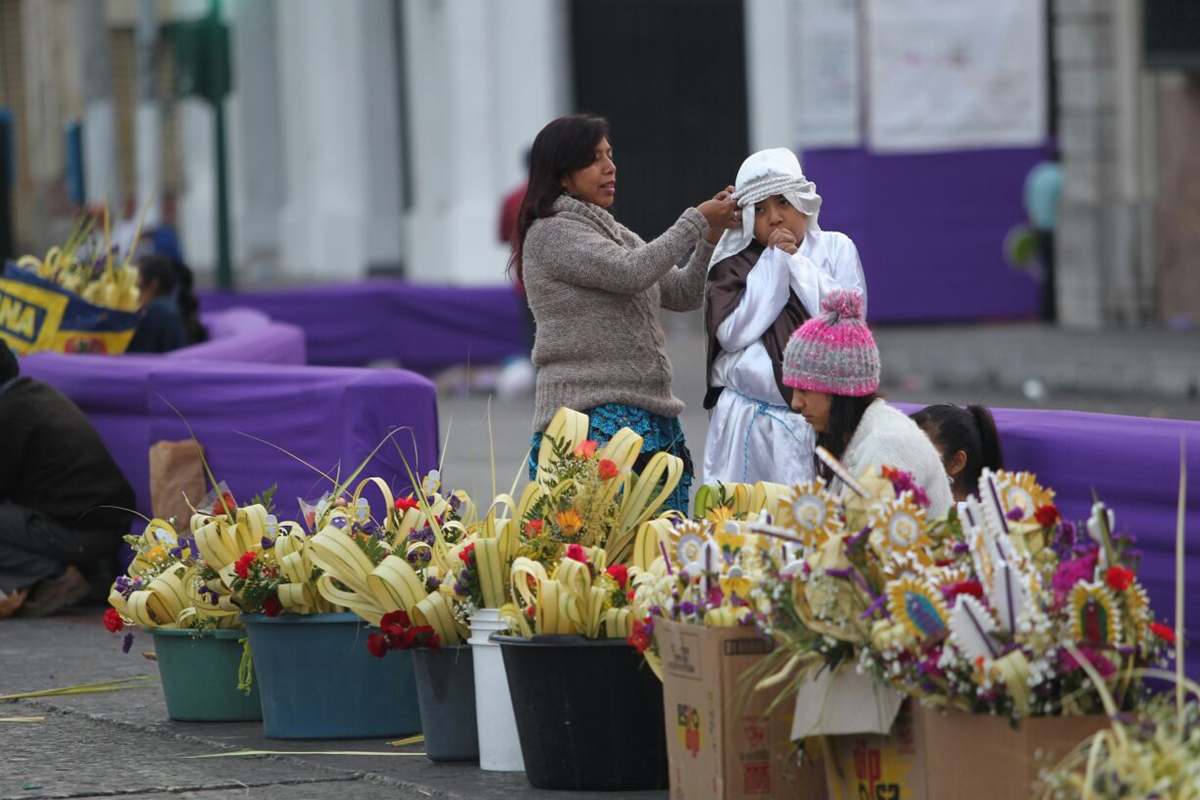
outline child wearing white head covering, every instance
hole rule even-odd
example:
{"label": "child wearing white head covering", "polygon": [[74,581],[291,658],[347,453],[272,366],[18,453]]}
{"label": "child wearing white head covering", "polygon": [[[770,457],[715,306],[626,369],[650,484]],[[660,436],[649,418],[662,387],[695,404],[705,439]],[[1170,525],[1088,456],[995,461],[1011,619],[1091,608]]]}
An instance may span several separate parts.
{"label": "child wearing white head covering", "polygon": [[[814,434],[810,426],[790,408],[792,389],[782,383],[783,352],[793,331],[820,311],[822,298],[838,287],[860,291],[866,311],[866,284],[853,240],[841,233],[822,230],[817,222],[822,202],[814,184],[805,177],[795,154],[783,147],[756,152],[745,160],[737,175],[735,196],[741,210],[742,228],[726,231],[713,253],[706,289],[705,312],[708,341],[708,389],[704,405],[711,413],[704,459],[704,481],[797,483],[812,479]],[[802,238],[786,232],[779,246],[770,247],[766,225],[779,225],[780,210],[789,206],[803,216],[787,211],[788,219],[802,219]],[[759,228],[760,239],[754,236],[758,214],[771,215]]]}

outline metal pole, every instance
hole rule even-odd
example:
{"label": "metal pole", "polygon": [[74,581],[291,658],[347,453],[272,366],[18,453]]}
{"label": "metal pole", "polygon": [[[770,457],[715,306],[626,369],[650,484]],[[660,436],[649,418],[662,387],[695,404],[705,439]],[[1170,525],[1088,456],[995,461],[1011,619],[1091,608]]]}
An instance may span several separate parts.
{"label": "metal pole", "polygon": [[[228,200],[228,180],[227,171],[224,103],[225,91],[218,91],[213,98],[216,174],[217,260],[217,284],[220,289],[230,291],[234,289],[234,279],[232,265]],[[209,10],[214,41],[209,42],[210,74],[224,74],[227,65],[222,61],[225,55],[222,48],[215,45],[220,29],[220,12],[218,0],[210,0]]]}

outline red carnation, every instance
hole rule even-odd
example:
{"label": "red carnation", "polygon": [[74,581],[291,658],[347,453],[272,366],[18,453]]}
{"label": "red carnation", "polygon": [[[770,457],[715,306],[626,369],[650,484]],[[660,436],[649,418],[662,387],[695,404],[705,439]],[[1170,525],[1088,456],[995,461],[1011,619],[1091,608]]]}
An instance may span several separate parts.
{"label": "red carnation", "polygon": [[427,638],[424,644],[427,648],[434,652],[438,652],[441,648],[440,638],[436,633],[432,633]]}
{"label": "red carnation", "polygon": [[532,605],[525,608],[525,614],[531,619],[535,617],[536,613],[536,608]]}
{"label": "red carnation", "polygon": [[960,595],[968,595],[982,600],[984,593],[983,588],[980,582],[976,580],[968,580],[955,583],[947,587],[943,591],[945,596],[948,601],[952,601]]}
{"label": "red carnation", "polygon": [[619,469],[615,462],[608,459],[601,459],[599,463],[599,469],[598,473],[600,479],[606,481],[616,477],[619,473]]}
{"label": "red carnation", "polygon": [[1034,515],[1038,524],[1045,528],[1050,528],[1059,520],[1060,516],[1058,509],[1054,505],[1046,504],[1037,508]]}
{"label": "red carnation", "polygon": [[585,440],[576,447],[573,455],[578,458],[591,458],[600,444],[592,440]]}
{"label": "red carnation", "polygon": [[475,543],[473,542],[467,545],[460,551],[459,556],[464,563],[464,564],[468,564],[471,557],[475,549]]}
{"label": "red carnation", "polygon": [[394,508],[402,513],[408,510],[419,508],[420,506],[419,502],[410,495],[410,496],[402,498],[397,498],[394,502]]}
{"label": "red carnation", "polygon": [[104,626],[107,631],[115,633],[121,631],[124,627],[125,623],[119,612],[111,608],[104,613]]}
{"label": "red carnation", "polygon": [[532,536],[537,536],[541,535],[543,526],[543,519],[535,519],[528,522],[526,526],[526,534]]}
{"label": "red carnation", "polygon": [[398,633],[411,626],[411,621],[407,613],[403,610],[397,610],[384,615],[381,619],[379,627],[383,631],[389,634]]}
{"label": "red carnation", "polygon": [[263,613],[269,617],[277,617],[282,611],[282,606],[279,598],[275,595],[271,595],[264,600],[263,605]]}
{"label": "red carnation", "polygon": [[240,578],[247,579],[249,575],[249,569],[256,557],[254,552],[246,552],[235,562],[234,567],[235,574]]}
{"label": "red carnation", "polygon": [[583,564],[588,564],[588,558],[586,550],[581,546],[577,544],[569,544],[566,550],[566,558],[576,561]]}
{"label": "red carnation", "polygon": [[1170,644],[1174,644],[1176,640],[1174,629],[1161,623],[1155,622],[1150,624],[1150,629],[1153,634],[1164,641]]}
{"label": "red carnation", "polygon": [[367,638],[367,647],[372,656],[381,658],[385,656],[390,648],[387,639],[384,635],[377,633],[372,633]]}
{"label": "red carnation", "polygon": [[627,643],[636,649],[638,653],[644,653],[651,643],[651,633],[653,629],[652,623],[648,625],[647,623],[641,620],[634,620],[632,627],[632,632],[627,639]]}
{"label": "red carnation", "polygon": [[1129,588],[1132,584],[1134,579],[1134,572],[1122,566],[1116,565],[1111,567],[1107,570],[1105,579],[1108,586],[1115,591],[1122,592]]}
{"label": "red carnation", "polygon": [[628,571],[626,566],[620,564],[616,564],[607,568],[606,572],[616,580],[620,588],[624,589],[628,581]]}

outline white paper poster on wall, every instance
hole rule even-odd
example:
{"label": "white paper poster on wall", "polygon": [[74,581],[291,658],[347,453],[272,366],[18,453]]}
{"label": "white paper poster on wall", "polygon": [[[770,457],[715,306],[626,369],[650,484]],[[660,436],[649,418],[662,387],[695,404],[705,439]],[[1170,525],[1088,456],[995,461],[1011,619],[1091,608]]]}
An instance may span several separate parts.
{"label": "white paper poster on wall", "polygon": [[868,87],[868,145],[877,151],[920,151],[1009,146],[1036,146],[1046,139],[1047,87],[1045,0],[865,0]]}
{"label": "white paper poster on wall", "polygon": [[790,61],[798,71],[793,122],[800,149],[828,146],[859,146],[862,141],[859,10],[858,0],[797,0],[791,15],[791,40],[794,44]]}

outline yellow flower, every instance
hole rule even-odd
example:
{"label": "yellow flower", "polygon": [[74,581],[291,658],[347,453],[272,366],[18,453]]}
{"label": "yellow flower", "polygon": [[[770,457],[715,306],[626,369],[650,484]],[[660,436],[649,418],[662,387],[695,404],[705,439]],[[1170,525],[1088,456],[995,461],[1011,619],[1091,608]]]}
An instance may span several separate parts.
{"label": "yellow flower", "polygon": [[570,509],[560,512],[556,515],[556,519],[564,535],[573,535],[579,532],[583,525],[583,520],[579,513],[573,509]]}
{"label": "yellow flower", "polygon": [[706,515],[707,521],[711,523],[718,532],[724,530],[724,524],[735,519],[734,510],[728,506],[715,506],[710,509]]}

